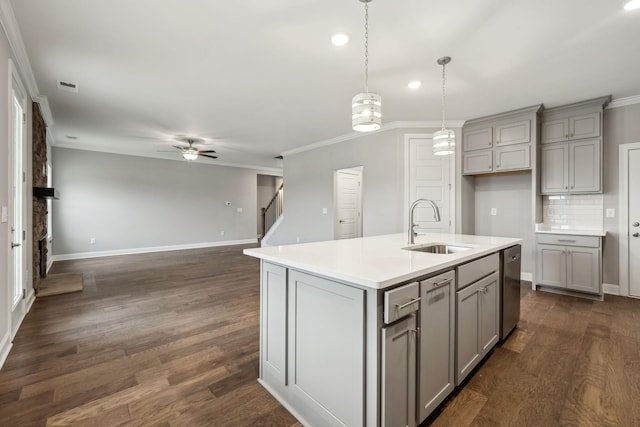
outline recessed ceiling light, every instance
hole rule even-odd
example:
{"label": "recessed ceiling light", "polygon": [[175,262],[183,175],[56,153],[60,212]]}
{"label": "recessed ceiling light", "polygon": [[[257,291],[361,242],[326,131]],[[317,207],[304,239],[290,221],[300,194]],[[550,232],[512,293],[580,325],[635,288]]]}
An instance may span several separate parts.
{"label": "recessed ceiling light", "polygon": [[640,8],[640,0],[630,0],[624,5],[624,9],[628,11],[634,10]]}
{"label": "recessed ceiling light", "polygon": [[332,43],[336,46],[342,46],[346,45],[349,41],[349,37],[347,34],[343,33],[335,33],[331,38]]}
{"label": "recessed ceiling light", "polygon": [[408,87],[411,89],[417,89],[421,87],[422,86],[422,82],[418,80],[414,81],[412,81],[408,83]]}

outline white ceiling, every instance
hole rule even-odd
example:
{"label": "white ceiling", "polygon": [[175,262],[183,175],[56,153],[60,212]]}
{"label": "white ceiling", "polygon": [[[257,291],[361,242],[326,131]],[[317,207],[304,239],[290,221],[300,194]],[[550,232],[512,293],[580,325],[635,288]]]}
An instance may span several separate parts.
{"label": "white ceiling", "polygon": [[[221,158],[204,162],[281,167],[274,156],[293,149],[351,133],[350,104],[352,96],[363,90],[364,35],[363,4],[357,0],[134,0],[11,0],[40,93],[48,98],[55,123],[53,130],[55,145],[178,159],[178,154],[156,152],[174,144],[177,136],[203,137]],[[370,3],[370,88],[383,96],[383,122],[439,120],[440,114],[441,70],[435,61],[446,54],[454,59],[447,68],[447,118],[465,120],[544,102],[546,108],[610,94],[616,99],[640,94],[640,53],[640,11],[623,12],[623,0],[376,0]],[[339,48],[330,44],[330,36],[339,30],[351,35],[351,43]],[[78,94],[57,90],[57,79],[78,84]],[[413,91],[407,88],[408,81],[423,80],[423,88]]]}

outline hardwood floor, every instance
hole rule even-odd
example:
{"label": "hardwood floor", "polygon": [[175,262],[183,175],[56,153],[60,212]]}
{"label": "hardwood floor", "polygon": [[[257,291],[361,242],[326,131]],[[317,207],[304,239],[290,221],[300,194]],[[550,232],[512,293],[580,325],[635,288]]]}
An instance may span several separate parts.
{"label": "hardwood floor", "polygon": [[[39,298],[21,327],[12,350],[0,374],[0,426],[259,426],[299,426],[295,419],[258,384],[259,262],[241,254],[242,246],[59,262],[51,272],[84,272],[86,289],[81,293]],[[503,345],[498,346],[462,389],[458,390],[424,425],[445,426],[640,426],[640,300],[609,296],[602,303],[528,290],[524,285],[520,326]]]}
{"label": "hardwood floor", "polygon": [[229,247],[60,262],[54,265],[51,273],[82,272],[86,275],[84,292],[37,299],[15,339],[13,348],[0,374],[0,426],[114,426],[121,425],[194,426],[219,426],[300,425],[258,382],[259,312],[259,262],[241,254],[242,246]]}

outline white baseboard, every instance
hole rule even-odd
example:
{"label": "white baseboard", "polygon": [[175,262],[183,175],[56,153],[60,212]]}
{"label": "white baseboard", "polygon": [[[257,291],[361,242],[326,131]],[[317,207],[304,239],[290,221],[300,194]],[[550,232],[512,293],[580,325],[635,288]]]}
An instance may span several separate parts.
{"label": "white baseboard", "polygon": [[6,331],[5,334],[0,342],[0,369],[1,369],[8,356],[9,353],[12,346],[10,335],[11,335],[10,331]]}
{"label": "white baseboard", "polygon": [[35,291],[32,286],[29,292],[26,296],[26,310],[25,315],[29,312],[36,298],[35,293]]}
{"label": "white baseboard", "polygon": [[52,266],[54,261],[53,256],[49,256],[48,259],[46,269],[46,273],[48,274]]}
{"label": "white baseboard", "polygon": [[533,278],[532,273],[526,272],[521,272],[521,281],[528,281],[532,282],[533,280]]}
{"label": "white baseboard", "polygon": [[605,294],[616,295],[620,295],[620,289],[619,285],[615,284],[602,283],[603,291]]}
{"label": "white baseboard", "polygon": [[123,249],[106,251],[102,251],[53,255],[52,257],[52,262],[57,261],[82,259],[102,257],[110,256],[127,255],[170,251],[183,250],[237,245],[257,243],[257,239],[249,239],[229,241],[208,242],[200,243],[178,245],[151,247]]}

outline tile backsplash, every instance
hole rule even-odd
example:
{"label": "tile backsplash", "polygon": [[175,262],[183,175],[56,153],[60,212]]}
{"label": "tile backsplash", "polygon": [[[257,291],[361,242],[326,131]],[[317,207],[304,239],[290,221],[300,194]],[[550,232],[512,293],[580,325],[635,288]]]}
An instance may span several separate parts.
{"label": "tile backsplash", "polygon": [[543,196],[543,218],[545,226],[549,228],[570,229],[601,230],[603,226],[604,199],[602,194],[595,195],[569,195]]}

